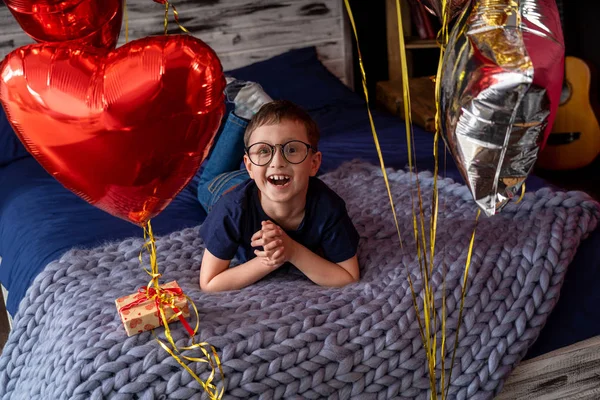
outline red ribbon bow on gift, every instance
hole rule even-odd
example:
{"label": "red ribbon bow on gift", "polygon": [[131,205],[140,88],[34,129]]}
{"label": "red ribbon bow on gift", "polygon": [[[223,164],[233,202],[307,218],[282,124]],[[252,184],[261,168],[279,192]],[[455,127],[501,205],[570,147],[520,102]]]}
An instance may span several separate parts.
{"label": "red ribbon bow on gift", "polygon": [[[126,311],[143,303],[148,300],[154,300],[160,315],[160,308],[166,306],[171,308],[175,314],[173,318],[177,317],[181,322],[192,338],[194,335],[194,331],[185,318],[182,312],[175,305],[175,297],[183,296],[183,292],[181,288],[161,288],[158,290],[152,287],[141,287],[131,303],[129,303],[120,308],[120,311]],[[163,320],[159,316],[159,325],[164,326]]]}

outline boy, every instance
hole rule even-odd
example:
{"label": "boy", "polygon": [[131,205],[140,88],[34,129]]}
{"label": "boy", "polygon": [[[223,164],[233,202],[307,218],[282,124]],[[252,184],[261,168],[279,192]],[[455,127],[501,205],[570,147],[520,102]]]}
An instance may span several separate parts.
{"label": "boy", "polygon": [[[198,198],[209,214],[199,231],[206,245],[200,272],[200,285],[202,290],[210,292],[240,289],[254,283],[287,263],[291,263],[317,285],[337,287],[359,281],[359,268],[357,258],[358,234],[347,213],[344,201],[315,176],[319,170],[322,155],[317,149],[319,134],[317,125],[304,110],[288,101],[261,102],[271,100],[257,84],[238,82],[229,83],[226,93],[229,98],[234,97],[235,111],[229,117],[200,178]],[[246,171],[229,172],[239,166],[241,150]],[[242,264],[230,269],[230,262],[237,253]]]}

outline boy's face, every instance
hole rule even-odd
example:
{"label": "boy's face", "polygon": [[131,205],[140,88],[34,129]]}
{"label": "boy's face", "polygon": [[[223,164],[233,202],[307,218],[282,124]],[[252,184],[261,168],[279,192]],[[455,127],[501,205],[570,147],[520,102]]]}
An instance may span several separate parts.
{"label": "boy's face", "polygon": [[[256,183],[263,196],[268,200],[276,203],[287,202],[299,195],[305,195],[308,187],[309,177],[315,176],[319,169],[321,162],[321,153],[309,150],[306,159],[298,164],[291,164],[283,157],[280,146],[276,146],[275,154],[270,162],[263,166],[257,166],[250,161],[248,154],[244,155],[244,162],[250,176]],[[271,145],[281,145],[294,140],[309,143],[307,132],[303,124],[295,121],[283,120],[276,124],[260,126],[252,132],[249,140],[248,147],[260,142],[267,143]]]}

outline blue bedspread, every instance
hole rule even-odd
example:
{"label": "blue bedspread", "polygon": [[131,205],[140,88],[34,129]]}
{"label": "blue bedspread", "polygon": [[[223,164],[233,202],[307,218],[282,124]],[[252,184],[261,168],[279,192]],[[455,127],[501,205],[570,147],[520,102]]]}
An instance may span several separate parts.
{"label": "blue bedspread", "polygon": [[[90,247],[106,242],[144,234],[140,228],[110,215],[90,205],[64,188],[38,165],[32,157],[21,155],[3,167],[0,161],[0,254],[2,261],[0,268],[0,281],[10,291],[7,307],[11,315],[16,312],[19,303],[33,279],[48,263],[72,247]],[[318,63],[313,49],[303,49],[232,72],[235,77],[260,82],[273,97],[289,99],[305,107],[318,123],[321,130],[320,150],[324,153],[321,173],[331,171],[346,161],[358,158],[375,164],[379,164],[364,102],[358,96],[344,87]],[[600,333],[600,320],[596,306],[600,296],[594,288],[600,265],[600,232],[596,232],[583,243],[566,277],[561,300],[530,354],[539,354]],[[195,186],[193,182],[151,223],[158,235],[200,224],[205,216],[195,196]],[[400,169],[407,165],[407,150],[404,125],[397,117],[381,112],[375,112],[374,117],[386,166]],[[431,169],[433,165],[433,135],[415,127],[414,131],[417,163],[419,170]],[[445,168],[441,166],[440,173],[458,181],[462,180],[449,154]],[[528,179],[527,190],[534,190],[546,184],[540,179],[533,176]]]}
{"label": "blue bedspread", "polygon": [[[90,205],[66,189],[56,181],[32,158],[23,158],[0,169],[0,253],[2,260],[0,267],[0,281],[9,291],[7,302],[7,309],[12,315],[16,312],[18,304],[32,280],[43,267],[72,247],[85,247],[94,246],[110,240],[143,235],[143,231],[138,226],[112,216]],[[198,206],[192,189],[185,189],[165,211],[152,221],[153,226],[159,235],[185,227],[197,225],[204,215],[203,210]]]}
{"label": "blue bedspread", "polygon": [[[10,313],[14,314],[20,301],[32,280],[43,267],[72,247],[86,247],[95,246],[105,241],[143,235],[142,230],[137,226],[110,215],[90,205],[66,189],[53,178],[30,156],[15,161],[0,169],[0,254],[2,258],[0,269],[0,281],[10,291],[7,307]],[[319,147],[323,153],[322,173],[335,169],[345,161],[358,158],[378,164],[377,155],[368,123],[365,105],[360,103],[353,105],[330,106],[311,111],[321,128],[322,139]],[[196,198],[196,187],[192,181],[167,208],[152,221],[153,227],[159,236],[185,227],[195,226],[202,222],[205,214]],[[404,131],[398,119],[392,116],[376,113],[378,133],[386,162],[390,167],[403,168],[407,162]],[[419,151],[416,157],[431,163],[432,135],[417,129],[415,133]]]}

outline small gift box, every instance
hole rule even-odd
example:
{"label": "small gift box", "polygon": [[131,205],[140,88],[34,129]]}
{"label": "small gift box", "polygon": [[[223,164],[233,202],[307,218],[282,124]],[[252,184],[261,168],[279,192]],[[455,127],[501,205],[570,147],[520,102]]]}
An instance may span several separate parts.
{"label": "small gift box", "polygon": [[132,336],[142,332],[156,328],[163,325],[163,322],[158,308],[162,307],[168,323],[179,320],[173,317],[178,311],[182,311],[182,317],[186,318],[189,317],[189,307],[185,296],[175,280],[160,286],[162,296],[157,296],[154,288],[143,287],[136,293],[124,296],[116,300],[116,306],[128,336]]}

